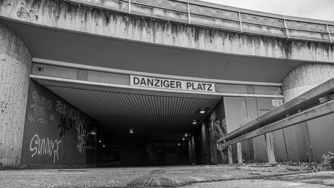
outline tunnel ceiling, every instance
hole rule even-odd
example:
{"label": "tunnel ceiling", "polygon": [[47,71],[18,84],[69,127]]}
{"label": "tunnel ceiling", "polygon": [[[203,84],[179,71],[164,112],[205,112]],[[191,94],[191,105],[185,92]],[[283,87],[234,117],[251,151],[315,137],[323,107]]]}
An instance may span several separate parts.
{"label": "tunnel ceiling", "polygon": [[[187,96],[181,97],[176,97],[172,95],[166,96],[123,93],[80,89],[63,87],[51,86],[46,85],[47,88],[53,92],[95,119],[99,121],[98,132],[98,136],[105,142],[110,143],[119,141],[123,139],[145,139],[159,142],[176,141],[180,141],[185,133],[191,133],[199,126],[191,124],[193,120],[202,121],[209,113],[202,114],[196,113],[200,107],[206,107],[209,111],[219,102],[220,98],[191,97]],[[134,134],[129,134],[129,129],[134,129]]]}

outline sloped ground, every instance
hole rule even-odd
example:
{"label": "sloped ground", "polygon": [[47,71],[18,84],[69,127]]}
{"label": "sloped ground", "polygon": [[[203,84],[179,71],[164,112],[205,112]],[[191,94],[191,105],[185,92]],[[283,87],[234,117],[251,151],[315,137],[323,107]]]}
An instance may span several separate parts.
{"label": "sloped ground", "polygon": [[249,188],[266,187],[291,187],[302,188],[325,187],[334,186],[334,171],[328,171],[308,173],[304,168],[289,166],[280,166],[262,165],[249,164],[251,165],[233,166],[227,165],[205,166],[184,166],[162,167],[145,167],[123,168],[101,168],[79,169],[57,169],[35,170],[4,170],[0,171],[0,188],[12,188],[23,187],[27,188],[44,187],[62,188],[79,187],[125,187],[183,187],[187,188],[204,187],[214,187],[241,188],[245,187]]}

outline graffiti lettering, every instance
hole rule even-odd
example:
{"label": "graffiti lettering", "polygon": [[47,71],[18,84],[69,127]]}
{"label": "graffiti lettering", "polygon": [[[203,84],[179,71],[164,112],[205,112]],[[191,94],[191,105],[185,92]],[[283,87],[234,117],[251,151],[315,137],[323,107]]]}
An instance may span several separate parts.
{"label": "graffiti lettering", "polygon": [[19,9],[16,14],[17,14],[18,17],[26,18],[30,18],[30,14],[29,13],[25,8],[22,7],[20,8]]}
{"label": "graffiti lettering", "polygon": [[78,122],[76,126],[77,131],[78,143],[77,148],[79,152],[84,154],[85,153],[86,145],[88,139],[88,135],[87,134],[86,129],[84,129],[84,122],[86,121],[76,121]]}
{"label": "graffiti lettering", "polygon": [[58,127],[58,129],[61,129],[60,136],[60,137],[64,135],[65,135],[66,131],[70,130],[73,127],[75,127],[77,131],[77,135],[78,141],[77,148],[79,152],[84,154],[85,153],[86,145],[88,139],[88,135],[86,129],[84,128],[86,124],[86,120],[85,117],[81,118],[80,117],[80,111],[69,108],[65,103],[64,105],[61,101],[57,101],[56,110],[56,111],[60,113],[61,115]]}
{"label": "graffiti lettering", "polygon": [[34,152],[31,157],[33,157],[37,154],[38,155],[47,155],[52,156],[53,153],[53,163],[55,163],[56,159],[59,160],[58,149],[59,151],[59,143],[61,143],[61,140],[57,140],[57,139],[53,141],[51,139],[47,138],[40,139],[40,138],[36,133],[32,139],[30,143],[30,151],[33,152]]}
{"label": "graffiti lettering", "polygon": [[3,113],[5,112],[8,107],[9,104],[3,101],[0,101],[0,112]]}
{"label": "graffiti lettering", "polygon": [[61,115],[58,127],[58,129],[60,128],[61,130],[60,137],[64,135],[65,135],[66,131],[70,130],[70,129],[76,125],[81,121],[80,118],[80,111],[74,110],[75,109],[70,109],[66,104],[62,104],[62,102],[58,101],[57,100],[56,111],[59,112]]}
{"label": "graffiti lettering", "polygon": [[100,153],[101,159],[101,161],[105,163],[109,162],[120,161],[120,150],[113,150],[111,151],[103,151]]}
{"label": "graffiti lettering", "polygon": [[37,92],[35,90],[32,94],[32,99],[33,97],[34,104],[30,105],[30,106],[33,110],[33,112],[28,114],[28,117],[29,121],[34,122],[47,123],[48,119],[48,110],[50,110],[52,106],[52,102],[43,96],[39,96]]}

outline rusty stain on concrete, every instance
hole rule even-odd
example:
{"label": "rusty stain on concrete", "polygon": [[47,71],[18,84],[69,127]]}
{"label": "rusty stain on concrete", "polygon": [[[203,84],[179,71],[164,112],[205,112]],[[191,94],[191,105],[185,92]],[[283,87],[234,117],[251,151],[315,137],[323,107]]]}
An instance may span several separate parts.
{"label": "rusty stain on concrete", "polygon": [[[43,0],[26,0],[21,3],[13,3],[9,9],[8,7],[9,0],[1,0],[0,16],[22,21],[42,26],[56,27],[68,30],[100,35],[116,37],[117,38],[171,46],[181,47],[216,52],[276,58],[311,61],[334,62],[334,44],[323,42],[289,39],[273,36],[265,36],[260,34],[242,33],[220,29],[194,25],[168,20],[141,16],[90,6],[69,1]],[[123,5],[119,3],[118,7],[121,11]],[[177,18],[181,14],[173,12]],[[14,15],[13,12],[21,16]],[[167,14],[166,9],[164,14]],[[105,1],[99,3],[105,3]]]}

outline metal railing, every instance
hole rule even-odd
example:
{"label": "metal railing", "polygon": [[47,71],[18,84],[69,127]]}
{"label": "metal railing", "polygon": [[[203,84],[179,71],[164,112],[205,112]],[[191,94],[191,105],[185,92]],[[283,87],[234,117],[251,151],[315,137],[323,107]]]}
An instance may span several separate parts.
{"label": "metal railing", "polygon": [[69,0],[69,1],[86,5],[114,11],[123,12],[141,16],[161,19],[185,23],[198,26],[233,31],[243,33],[249,33],[270,36],[286,38],[306,40],[328,42],[333,42],[334,34],[334,22],[311,19],[299,18],[273,14],[248,10],[202,2],[195,2],[183,0],[98,0],[94,1],[88,0]]}
{"label": "metal railing", "polygon": [[235,130],[221,138],[216,142],[220,143],[219,145],[220,149],[226,148],[230,149],[229,147],[234,144],[238,144],[246,140],[262,135],[269,133],[304,122],[327,115],[333,113],[334,113],[334,79],[332,79],[316,87],[293,99],[259,117]]}

